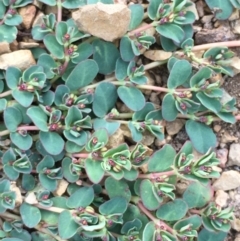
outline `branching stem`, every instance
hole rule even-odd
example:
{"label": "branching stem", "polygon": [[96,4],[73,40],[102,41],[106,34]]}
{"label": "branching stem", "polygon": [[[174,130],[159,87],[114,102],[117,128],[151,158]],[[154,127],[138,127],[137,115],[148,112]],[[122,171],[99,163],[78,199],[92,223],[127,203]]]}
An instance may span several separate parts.
{"label": "branching stem", "polygon": [[140,201],[138,204],[139,209],[151,220],[160,228],[169,232],[173,234],[174,232],[174,230],[164,222],[160,220],[153,216],[153,214],[146,209]]}

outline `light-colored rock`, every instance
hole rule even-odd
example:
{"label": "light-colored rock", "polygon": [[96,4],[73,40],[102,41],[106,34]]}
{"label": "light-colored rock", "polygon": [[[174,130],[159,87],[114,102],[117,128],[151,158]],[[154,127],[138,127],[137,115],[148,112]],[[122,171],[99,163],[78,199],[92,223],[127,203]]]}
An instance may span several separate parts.
{"label": "light-colored rock", "polygon": [[168,52],[161,50],[149,50],[145,52],[144,55],[147,58],[154,61],[163,61],[167,60],[172,56],[172,52]]}
{"label": "light-colored rock", "polygon": [[25,29],[30,29],[34,20],[36,13],[36,6],[32,5],[28,5],[19,9],[19,13],[22,17],[23,18],[22,25]]}
{"label": "light-colored rock", "polygon": [[15,206],[16,207],[18,207],[22,204],[23,200],[20,189],[16,186],[16,182],[11,182],[10,189],[10,190],[15,192],[16,193]]}
{"label": "light-colored rock", "polygon": [[182,195],[185,191],[189,185],[189,182],[186,180],[182,180],[176,184],[176,192],[180,195]]}
{"label": "light-colored rock", "polygon": [[39,46],[39,43],[29,42],[19,42],[19,48],[22,49],[27,49],[34,48]]}
{"label": "light-colored rock", "polygon": [[238,34],[240,34],[240,19],[237,20],[232,22],[231,21],[231,25],[233,29],[233,33]]}
{"label": "light-colored rock", "polygon": [[111,42],[116,39],[120,38],[127,32],[131,17],[131,13],[128,7],[122,4],[106,4],[98,3],[96,4],[86,5],[80,8],[79,10],[72,13],[72,17],[75,21],[79,29],[92,35],[103,39]]}
{"label": "light-colored rock", "polygon": [[66,180],[62,179],[58,181],[58,185],[56,190],[53,192],[55,196],[61,196],[65,193],[67,188],[69,184]]}
{"label": "light-colored rock", "polygon": [[118,146],[123,143],[124,143],[124,132],[123,130],[119,128],[114,134],[109,137],[109,140],[106,146],[108,148],[113,148]]}
{"label": "light-colored rock", "polygon": [[240,241],[240,233],[239,236],[238,234],[234,240],[235,241]]}
{"label": "light-colored rock", "polygon": [[43,12],[39,11],[36,16],[33,22],[32,27],[35,27],[36,25],[40,25],[44,23],[43,18],[45,16]]}
{"label": "light-colored rock", "polygon": [[167,122],[166,125],[166,130],[169,135],[174,135],[176,134],[181,130],[185,123],[185,121],[181,119],[176,119],[175,121],[171,122]]}
{"label": "light-colored rock", "polygon": [[33,0],[33,5],[34,5],[40,9],[42,9],[42,7],[43,3],[37,0]]}
{"label": "light-colored rock", "polygon": [[197,0],[196,7],[198,14],[200,17],[204,16],[204,6],[202,0],[198,1]]}
{"label": "light-colored rock", "polygon": [[240,173],[236,171],[232,170],[224,172],[223,172],[219,179],[216,180],[213,185],[213,188],[215,191],[220,190],[225,190],[223,191],[234,189],[239,187],[240,185]]}
{"label": "light-colored rock", "polygon": [[149,131],[145,131],[143,134],[143,139],[141,141],[142,144],[148,146],[152,145],[155,139],[155,136],[150,133]]}
{"label": "light-colored rock", "polygon": [[228,21],[232,21],[240,19],[239,18],[239,9],[234,9],[234,10],[231,15],[228,19]]}
{"label": "light-colored rock", "polygon": [[238,138],[234,136],[233,136],[227,131],[225,131],[222,136],[221,138],[221,142],[224,143],[230,143],[238,140]]}
{"label": "light-colored rock", "polygon": [[10,53],[11,51],[9,43],[5,42],[0,42],[0,56],[1,54]]}
{"label": "light-colored rock", "polygon": [[156,105],[160,105],[160,100],[158,95],[160,94],[156,92],[152,92],[150,95],[149,99],[152,103]]}
{"label": "light-colored rock", "polygon": [[38,202],[36,196],[34,192],[29,192],[25,198],[24,201],[27,203],[34,205],[34,204],[38,204]]}
{"label": "light-colored rock", "polygon": [[124,137],[126,137],[130,139],[132,139],[132,137],[131,132],[127,126],[122,124],[121,126],[120,124],[120,128],[123,132]]}
{"label": "light-colored rock", "polygon": [[[145,84],[150,85],[152,86],[155,85],[155,81],[152,74],[147,71],[146,70],[145,75],[147,78],[147,83]],[[150,95],[152,91],[153,90],[142,90],[142,93],[146,95]]]}
{"label": "light-colored rock", "polygon": [[214,127],[213,128],[216,133],[218,133],[221,129],[221,125],[214,125]]}
{"label": "light-colored rock", "polygon": [[231,227],[235,230],[239,232],[240,232],[240,219],[234,217],[233,221],[231,223]]}
{"label": "light-colored rock", "polygon": [[4,54],[0,56],[0,69],[2,69],[6,70],[9,66],[13,66],[22,69],[20,70],[24,70],[31,66],[36,64],[35,60],[30,50],[19,50],[10,53]]}
{"label": "light-colored rock", "polygon": [[228,159],[228,149],[224,148],[217,150],[216,153],[217,158],[220,160],[220,165],[223,169],[224,168]]}
{"label": "light-colored rock", "polygon": [[206,15],[202,17],[201,22],[207,24],[205,23],[210,23],[212,20],[214,16],[215,15]]}
{"label": "light-colored rock", "polygon": [[56,4],[55,6],[51,6],[47,5],[45,11],[46,14],[51,14],[49,13],[57,14],[57,10],[58,11]]}
{"label": "light-colored rock", "polygon": [[229,198],[229,197],[228,193],[227,193],[222,190],[218,190],[216,193],[215,198],[215,203],[221,207],[223,207],[227,206],[227,201]]}
{"label": "light-colored rock", "polygon": [[228,164],[229,166],[233,165],[237,165],[240,166],[240,144],[238,143],[233,143],[235,144],[231,144],[229,154],[229,159]]}

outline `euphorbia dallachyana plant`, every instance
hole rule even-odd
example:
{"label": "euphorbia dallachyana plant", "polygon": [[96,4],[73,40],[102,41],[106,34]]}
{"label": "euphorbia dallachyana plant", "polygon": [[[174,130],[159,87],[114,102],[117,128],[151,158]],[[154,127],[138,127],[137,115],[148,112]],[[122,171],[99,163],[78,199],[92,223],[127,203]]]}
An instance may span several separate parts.
{"label": "euphorbia dallachyana plant", "polygon": [[[224,240],[230,229],[230,223],[233,219],[233,207],[223,208],[215,204],[213,200],[214,192],[211,186],[212,179],[217,179],[220,175],[217,168],[219,162],[214,151],[217,144],[216,137],[211,127],[212,122],[221,120],[232,124],[240,119],[236,114],[235,99],[227,95],[217,77],[223,74],[233,76],[234,72],[229,65],[234,54],[223,42],[208,50],[205,46],[194,46],[192,25],[196,18],[190,7],[194,4],[187,0],[150,0],[145,14],[143,5],[137,4],[130,5],[131,19],[128,30],[116,44],[108,42],[80,31],[72,18],[62,21],[62,9],[74,9],[98,1],[42,0],[43,5],[57,6],[58,12],[57,17],[52,13],[42,18],[42,23],[33,27],[31,32],[34,39],[43,43],[44,48],[36,48],[32,50],[37,64],[20,71],[15,65],[0,73],[0,108],[2,115],[1,132],[0,229],[0,238],[4,241],[51,241],[58,240],[81,241],[85,240],[102,241],[203,241]],[[0,41],[14,42],[17,32],[17,27],[22,21],[17,9],[33,2],[24,0],[10,1],[0,1]],[[153,149],[143,143],[143,139],[147,133],[160,141],[164,140],[165,121],[172,122],[179,118],[186,119],[185,128],[189,138],[178,153],[170,144],[165,144],[159,149]],[[178,49],[181,53],[173,52],[169,59],[140,66],[138,59],[146,49],[159,48],[158,42],[165,51],[174,51]],[[168,68],[169,75],[165,86],[150,85],[145,71],[163,64]],[[147,100],[146,90],[164,94],[160,106]],[[113,144],[112,140],[123,127],[130,130],[124,143]],[[189,184],[182,194],[176,192],[176,183],[185,179]],[[206,50],[201,59],[193,51],[197,49]],[[157,34],[149,35],[146,30],[154,27]],[[148,24],[138,27],[147,16]],[[122,112],[120,105],[126,105],[127,111]],[[230,0],[233,6],[238,8],[237,1]],[[113,4],[113,1],[101,0],[105,4]],[[240,43],[232,42],[230,47]],[[112,75],[104,80],[105,75]]]}

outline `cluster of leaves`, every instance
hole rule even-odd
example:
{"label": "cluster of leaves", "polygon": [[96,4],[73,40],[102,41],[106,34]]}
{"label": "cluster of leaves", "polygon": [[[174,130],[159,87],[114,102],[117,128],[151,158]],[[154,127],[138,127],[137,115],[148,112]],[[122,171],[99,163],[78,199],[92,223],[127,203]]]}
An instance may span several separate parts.
{"label": "cluster of leaves", "polygon": [[[1,149],[1,167],[4,173],[0,185],[0,217],[5,220],[1,226],[0,236],[4,241],[83,240],[125,241],[130,240],[156,241],[195,240],[223,240],[230,228],[229,223],[232,219],[232,208],[222,209],[211,202],[213,195],[209,179],[219,177],[219,173],[213,168],[220,163],[211,150],[216,146],[216,138],[209,125],[217,118],[229,123],[234,123],[235,99],[226,96],[218,81],[214,81],[215,75],[220,73],[232,75],[232,71],[227,65],[233,53],[226,48],[214,48],[205,52],[202,59],[197,59],[192,52],[193,42],[191,38],[193,33],[192,26],[196,16],[188,9],[192,3],[186,0],[151,0],[146,11],[151,22],[148,27],[154,27],[160,36],[161,45],[165,50],[173,51],[180,47],[184,53],[184,59],[170,58],[167,64],[169,75],[166,88],[148,85],[144,65],[138,65],[136,57],[156,42],[155,37],[138,30],[144,16],[144,8],[138,4],[130,5],[131,19],[127,33],[119,41],[119,46],[97,38],[84,40],[91,35],[79,31],[73,19],[62,21],[53,14],[45,15],[42,23],[32,28],[33,39],[44,42],[45,48],[36,48],[31,51],[37,63],[23,71],[13,66],[0,73],[0,109],[3,114],[0,136],[2,141],[10,139],[11,143]],[[149,148],[141,143],[146,131],[160,140],[164,139],[163,121],[173,121],[180,116],[187,118],[185,129],[191,141],[186,143],[178,154],[169,144],[152,153]],[[0,29],[0,37],[9,35],[2,27],[9,24],[18,25],[19,15],[6,16],[7,6],[11,9],[27,5],[28,1],[4,2],[0,6],[0,15],[3,19]],[[20,205],[18,216],[11,212],[15,207],[16,193],[11,191],[10,181],[17,181],[26,197],[34,197],[34,202],[30,202],[28,198]],[[128,127],[132,137],[128,144],[124,142],[118,146],[110,146],[109,141],[123,124]],[[73,9],[83,5],[96,3],[93,1],[57,1],[43,0],[44,4],[61,8]],[[143,92],[144,89],[166,92],[160,108],[153,103],[147,102]],[[176,184],[181,179],[189,180],[190,184],[182,196],[176,192]],[[66,192],[60,197],[55,193],[62,178],[69,184]],[[130,109],[130,113],[119,113],[117,102],[125,105]],[[200,158],[196,158],[193,153],[193,148],[204,155]],[[102,75],[113,74],[112,78],[102,80]],[[12,38],[4,37],[8,42],[12,42],[16,35],[11,34]],[[201,64],[200,68],[193,68],[193,63]],[[112,1],[101,1],[111,5]],[[37,230],[30,233],[32,227]]]}

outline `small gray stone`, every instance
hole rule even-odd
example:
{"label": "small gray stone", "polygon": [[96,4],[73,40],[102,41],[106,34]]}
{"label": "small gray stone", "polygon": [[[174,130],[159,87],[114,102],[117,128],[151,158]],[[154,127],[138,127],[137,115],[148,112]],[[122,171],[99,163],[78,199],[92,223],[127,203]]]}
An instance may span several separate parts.
{"label": "small gray stone", "polygon": [[240,144],[238,143],[234,143],[230,145],[229,157],[228,166],[235,165],[236,165],[240,166]]}
{"label": "small gray stone", "polygon": [[79,29],[92,35],[103,39],[112,42],[117,39],[120,38],[127,32],[131,17],[131,12],[129,8],[125,5],[121,4],[104,4],[100,2],[96,4],[86,5],[80,8],[79,10],[72,13],[72,17],[76,23]]}
{"label": "small gray stone", "polygon": [[223,191],[234,189],[239,187],[240,185],[240,173],[236,171],[232,170],[224,172],[223,172],[219,179],[216,180],[213,185],[213,188],[215,191],[220,190],[225,190]]}
{"label": "small gray stone", "polygon": [[24,70],[31,66],[36,64],[35,60],[30,50],[19,50],[10,53],[4,54],[0,56],[0,69],[2,69],[6,70],[9,66],[13,66],[22,69],[20,70]]}
{"label": "small gray stone", "polygon": [[166,130],[169,135],[174,135],[176,134],[181,130],[185,123],[185,121],[181,119],[176,119],[175,121],[171,122],[167,122],[166,125]]}

